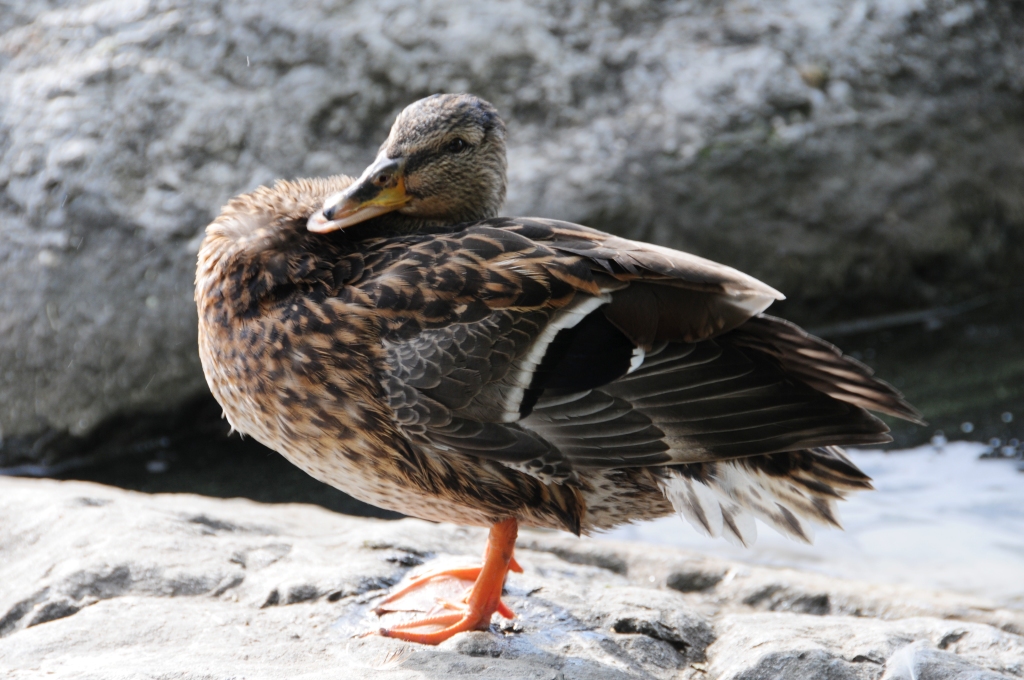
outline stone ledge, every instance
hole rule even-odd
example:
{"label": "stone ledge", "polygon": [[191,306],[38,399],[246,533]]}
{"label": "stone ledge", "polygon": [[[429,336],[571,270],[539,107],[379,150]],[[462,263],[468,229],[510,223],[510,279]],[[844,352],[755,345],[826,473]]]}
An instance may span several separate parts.
{"label": "stone ledge", "polygon": [[407,520],[392,522],[349,517],[306,505],[269,505],[180,494],[148,495],[82,482],[0,478],[0,668],[13,678],[207,677],[312,678],[336,676],[406,678],[685,678],[751,680],[762,678],[911,678],[971,678],[978,680],[1024,677],[1024,613],[961,595],[837,580],[814,574],[742,565],[666,548],[582,539],[544,532],[523,531],[517,554],[526,571],[509,578],[507,602],[519,616],[487,631],[459,635],[435,649],[372,636],[354,637],[379,625],[370,609],[387,588],[421,564],[436,559],[472,559],[481,552],[485,531]]}

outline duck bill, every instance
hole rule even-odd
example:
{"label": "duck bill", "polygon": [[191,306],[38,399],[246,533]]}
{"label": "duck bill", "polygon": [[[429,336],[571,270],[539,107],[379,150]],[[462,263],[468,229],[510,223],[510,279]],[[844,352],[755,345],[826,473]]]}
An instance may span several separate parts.
{"label": "duck bill", "polygon": [[400,209],[412,199],[405,191],[404,162],[396,159],[379,158],[348,188],[327,198],[322,209],[310,217],[307,223],[307,230],[317,233],[326,233],[355,225],[377,216]]}

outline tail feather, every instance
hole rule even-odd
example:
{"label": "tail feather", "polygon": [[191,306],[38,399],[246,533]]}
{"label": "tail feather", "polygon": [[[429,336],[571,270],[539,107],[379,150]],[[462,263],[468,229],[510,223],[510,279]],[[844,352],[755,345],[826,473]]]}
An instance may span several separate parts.
{"label": "tail feather", "polygon": [[732,542],[749,547],[756,538],[755,516],[788,537],[809,543],[813,540],[812,523],[840,527],[834,503],[850,492],[871,488],[869,478],[853,465],[837,446],[704,463],[678,465],[668,468],[662,482],[662,491],[677,511],[700,532],[713,537],[721,536]]}
{"label": "tail feather", "polygon": [[679,514],[699,532],[713,538],[722,537],[731,543],[746,547],[752,545],[756,539],[757,533],[754,516],[733,502],[716,488],[673,470],[669,472],[662,484],[663,493]]}

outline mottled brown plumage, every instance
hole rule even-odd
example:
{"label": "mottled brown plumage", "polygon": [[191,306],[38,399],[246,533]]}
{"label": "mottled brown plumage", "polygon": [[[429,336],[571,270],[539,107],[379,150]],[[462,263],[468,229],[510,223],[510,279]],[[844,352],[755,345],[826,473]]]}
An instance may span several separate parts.
{"label": "mottled brown plumage", "polygon": [[374,164],[357,181],[347,177],[283,182],[234,199],[208,228],[196,271],[200,350],[208,382],[234,428],[279,451],[310,474],[364,501],[421,518],[487,526],[506,521],[583,533],[679,511],[702,530],[746,543],[753,539],[752,514],[799,538],[809,538],[807,520],[836,525],[833,500],[870,482],[835,446],[885,443],[887,428],[868,409],[918,421],[918,415],[893,388],[871,377],[870,370],[787,322],[761,314],[780,294],[749,276],[701,258],[554,220],[496,217],[505,196],[505,129],[493,107],[475,97],[446,95],[419,101],[401,114]]}

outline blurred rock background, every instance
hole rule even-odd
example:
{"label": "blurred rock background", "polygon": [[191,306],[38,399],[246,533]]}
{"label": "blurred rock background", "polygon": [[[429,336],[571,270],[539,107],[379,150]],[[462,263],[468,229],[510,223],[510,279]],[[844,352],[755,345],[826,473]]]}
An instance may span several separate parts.
{"label": "blurred rock background", "polygon": [[[639,2],[320,0],[310,2],[138,0],[84,1],[0,0],[0,468],[59,471],[69,460],[135,454],[136,463],[111,463],[100,475],[144,475],[186,456],[200,469],[217,456],[244,456],[237,441],[227,445],[218,409],[207,394],[196,351],[192,278],[201,231],[228,198],[276,178],[361,172],[403,106],[435,91],[472,91],[496,103],[510,126],[510,188],[507,213],[561,218],[694,252],[750,272],[790,296],[771,311],[803,323],[874,366],[925,411],[929,428],[902,427],[895,433],[904,445],[934,436],[1021,437],[1024,399],[1024,4],[978,0]],[[265,473],[280,486],[291,467]]]}

